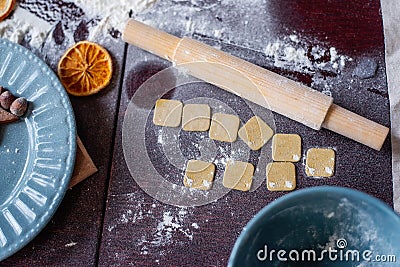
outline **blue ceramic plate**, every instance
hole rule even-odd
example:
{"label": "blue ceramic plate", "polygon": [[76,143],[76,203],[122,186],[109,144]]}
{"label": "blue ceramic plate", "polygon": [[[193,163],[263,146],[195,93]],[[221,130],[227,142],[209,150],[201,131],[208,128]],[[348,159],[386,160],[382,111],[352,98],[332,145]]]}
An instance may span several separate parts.
{"label": "blue ceramic plate", "polygon": [[48,66],[27,49],[3,39],[0,39],[0,85],[11,91],[14,95],[26,97],[30,103],[27,114],[20,121],[10,124],[0,124],[0,261],[8,257],[21,248],[34,238],[49,221],[63,198],[73,171],[76,148],[76,130],[73,112],[67,95],[57,77]]}

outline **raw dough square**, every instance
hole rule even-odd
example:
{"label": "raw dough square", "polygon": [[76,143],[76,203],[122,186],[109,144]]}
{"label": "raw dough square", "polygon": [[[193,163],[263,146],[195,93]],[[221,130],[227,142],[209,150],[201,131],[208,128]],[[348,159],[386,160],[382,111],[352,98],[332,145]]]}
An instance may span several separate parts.
{"label": "raw dough square", "polygon": [[268,190],[273,191],[290,191],[296,189],[296,176],[295,165],[290,162],[272,162],[267,165],[267,171],[266,169],[267,177],[267,186]]}
{"label": "raw dough square", "polygon": [[294,162],[298,162],[301,157],[301,137],[296,134],[277,134],[273,136],[272,145],[272,157],[274,161]]}
{"label": "raw dough square", "polygon": [[179,101],[175,100],[160,99],[156,101],[155,109],[153,118],[153,122],[155,125],[171,127],[177,127],[180,125],[181,121],[183,104]]}
{"label": "raw dough square", "polygon": [[245,162],[229,160],[226,166],[223,179],[223,183],[224,187],[244,191],[249,191],[251,187],[254,171],[254,167],[252,164]]}
{"label": "raw dough square", "polygon": [[206,162],[198,160],[189,160],[187,164],[183,183],[186,187],[199,189],[204,190],[208,190],[211,188],[213,180],[214,180],[215,166],[213,163]]}
{"label": "raw dough square", "polygon": [[182,127],[184,131],[206,131],[209,129],[210,125],[210,120],[211,112],[210,107],[206,104],[186,104],[183,108]]}
{"label": "raw dough square", "polygon": [[248,120],[244,126],[239,130],[238,134],[241,139],[253,150],[259,150],[274,134],[272,129],[260,118],[254,115],[250,120]]}
{"label": "raw dough square", "polygon": [[305,169],[307,176],[316,177],[329,177],[333,176],[334,172],[335,164],[335,150],[328,148],[312,148],[307,151],[306,158],[306,164]]}
{"label": "raw dough square", "polygon": [[239,129],[240,121],[239,117],[234,115],[219,113],[213,115],[210,128],[209,135],[210,138],[215,140],[227,142],[232,142],[236,141],[237,137],[238,129]]}

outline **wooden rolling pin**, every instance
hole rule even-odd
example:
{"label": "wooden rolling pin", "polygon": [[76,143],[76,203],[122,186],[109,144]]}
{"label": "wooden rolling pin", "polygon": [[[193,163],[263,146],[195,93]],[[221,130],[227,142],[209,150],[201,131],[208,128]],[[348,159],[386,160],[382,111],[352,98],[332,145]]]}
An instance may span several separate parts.
{"label": "wooden rolling pin", "polygon": [[387,136],[389,129],[385,127],[334,104],[331,97],[246,61],[189,38],[180,38],[161,31],[137,21],[130,19],[127,24],[122,37],[124,41],[164,58],[186,69],[190,75],[218,86],[228,91],[312,128],[318,130],[322,127],[331,130],[377,150],[380,150]]}

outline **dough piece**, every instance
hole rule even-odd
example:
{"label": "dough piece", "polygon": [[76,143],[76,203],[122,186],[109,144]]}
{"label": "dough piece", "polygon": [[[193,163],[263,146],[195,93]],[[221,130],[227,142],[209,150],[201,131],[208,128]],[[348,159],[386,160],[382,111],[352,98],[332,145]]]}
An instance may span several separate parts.
{"label": "dough piece", "polygon": [[213,115],[210,128],[209,135],[210,138],[215,140],[227,142],[232,142],[236,141],[237,137],[238,129],[239,129],[240,121],[239,117],[234,115],[219,113]]}
{"label": "dough piece", "polygon": [[183,183],[186,187],[199,189],[204,190],[208,190],[211,188],[213,180],[214,180],[215,166],[213,163],[206,162],[198,160],[189,160],[187,164]]}
{"label": "dough piece", "polygon": [[296,134],[277,134],[273,136],[272,147],[272,157],[274,161],[294,162],[298,162],[301,157],[301,137]]}
{"label": "dough piece", "polygon": [[267,186],[268,190],[273,191],[290,191],[296,189],[296,176],[295,165],[290,162],[272,162],[267,165],[267,171],[266,169],[267,177]]}
{"label": "dough piece", "polygon": [[254,167],[252,164],[245,162],[229,160],[226,166],[223,179],[223,185],[224,187],[238,190],[243,191],[249,191],[251,187],[254,171]]}
{"label": "dough piece", "polygon": [[307,176],[314,177],[329,177],[333,176],[334,172],[335,164],[335,150],[328,148],[312,148],[307,151],[306,158],[306,164],[305,169]]}
{"label": "dough piece", "polygon": [[263,145],[267,143],[269,139],[274,135],[273,131],[260,117],[254,116],[249,120],[248,120],[244,126],[239,130],[238,134],[241,139],[253,150],[259,150]]}
{"label": "dough piece", "polygon": [[210,107],[206,104],[186,104],[183,108],[182,127],[184,131],[206,131],[209,129],[210,125],[210,120],[211,112]]}
{"label": "dough piece", "polygon": [[182,113],[183,104],[179,101],[175,100],[160,99],[156,101],[155,109],[153,118],[153,122],[155,125],[171,127],[177,127],[180,125]]}

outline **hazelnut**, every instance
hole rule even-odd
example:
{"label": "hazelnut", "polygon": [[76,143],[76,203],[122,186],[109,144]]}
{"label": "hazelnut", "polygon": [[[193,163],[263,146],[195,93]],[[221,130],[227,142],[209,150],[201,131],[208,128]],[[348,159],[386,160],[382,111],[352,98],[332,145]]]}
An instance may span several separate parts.
{"label": "hazelnut", "polygon": [[15,115],[18,116],[22,116],[26,113],[28,105],[28,103],[26,99],[22,97],[19,97],[21,98],[17,98],[11,105],[10,108],[10,112]]}
{"label": "hazelnut", "polygon": [[8,91],[4,91],[0,96],[0,106],[4,109],[8,110],[15,99],[15,96]]}

